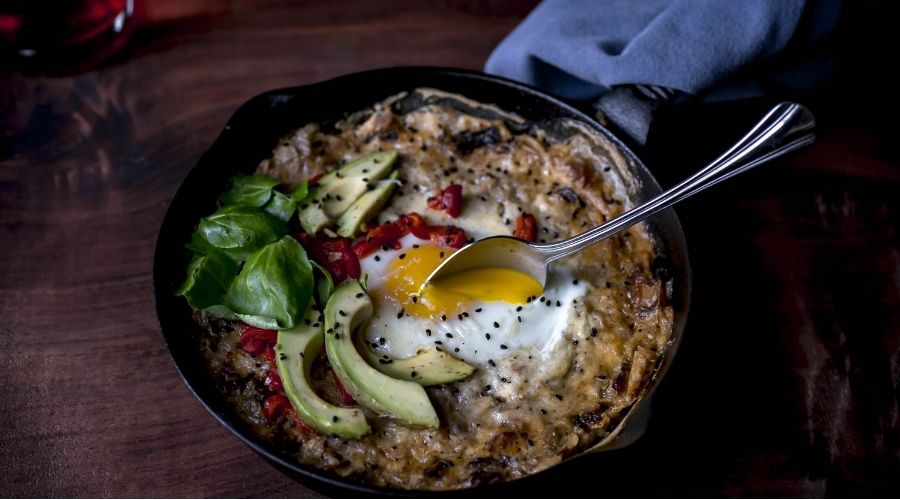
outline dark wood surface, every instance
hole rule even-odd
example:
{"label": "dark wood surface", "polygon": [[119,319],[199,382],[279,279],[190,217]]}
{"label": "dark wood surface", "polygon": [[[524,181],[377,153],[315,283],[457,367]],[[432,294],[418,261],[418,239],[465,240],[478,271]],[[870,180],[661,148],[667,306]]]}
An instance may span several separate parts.
{"label": "dark wood surface", "polygon": [[[68,77],[27,77],[0,69],[0,332],[3,393],[0,402],[0,496],[316,496],[263,462],[204,411],[179,377],[157,331],[150,276],[154,242],[159,223],[179,183],[239,104],[259,92],[379,66],[419,64],[480,68],[493,46],[527,13],[529,5],[511,1],[357,2],[232,2],[210,15],[170,20],[138,31],[125,52],[100,69]],[[900,495],[898,384],[900,377],[900,162],[893,127],[860,125],[871,116],[819,98],[820,140],[812,149],[688,202],[679,209],[692,253],[695,294],[686,337],[672,370],[656,397],[652,422],[645,437],[627,450],[578,460],[570,467],[597,488],[583,492],[597,495],[810,496]],[[692,167],[690,139],[659,139],[647,152],[648,163],[666,183]],[[538,484],[552,496],[578,494],[582,486],[556,472]],[[669,130],[685,129],[680,120],[670,117]]]}

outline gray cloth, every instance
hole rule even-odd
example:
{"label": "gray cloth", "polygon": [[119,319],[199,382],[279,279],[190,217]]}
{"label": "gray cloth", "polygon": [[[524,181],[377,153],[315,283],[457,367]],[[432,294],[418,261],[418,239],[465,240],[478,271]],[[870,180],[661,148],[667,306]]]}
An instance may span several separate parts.
{"label": "gray cloth", "polygon": [[[840,0],[545,0],[496,48],[486,64],[486,71],[535,85],[556,94],[573,99],[594,99],[610,87],[626,84],[647,84],[698,94],[736,75],[741,70],[770,59],[790,46],[813,44],[834,28],[840,12]],[[824,78],[823,61],[816,61],[799,71],[780,68],[774,79],[798,80],[788,84],[807,88]],[[746,80],[737,86],[748,87]]]}

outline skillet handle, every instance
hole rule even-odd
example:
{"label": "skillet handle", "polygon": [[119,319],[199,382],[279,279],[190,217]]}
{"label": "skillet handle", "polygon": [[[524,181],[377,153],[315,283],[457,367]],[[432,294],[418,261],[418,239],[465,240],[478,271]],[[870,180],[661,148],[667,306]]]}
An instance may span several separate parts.
{"label": "skillet handle", "polygon": [[677,100],[683,93],[679,91],[662,87],[650,85],[635,84],[618,86],[613,88],[598,100],[590,103],[581,103],[580,109],[590,108],[590,113],[604,126],[612,125],[625,136],[635,145],[641,147],[645,146],[651,123],[658,110]]}

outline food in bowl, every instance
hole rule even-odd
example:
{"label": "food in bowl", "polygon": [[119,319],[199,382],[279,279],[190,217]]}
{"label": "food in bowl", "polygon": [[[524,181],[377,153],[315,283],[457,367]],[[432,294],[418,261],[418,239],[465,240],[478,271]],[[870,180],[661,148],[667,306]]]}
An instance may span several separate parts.
{"label": "food in bowl", "polygon": [[672,338],[671,284],[654,275],[657,245],[645,226],[638,225],[551,266],[546,287],[513,270],[489,269],[421,289],[422,282],[442,260],[472,240],[507,233],[533,242],[564,239],[616,216],[631,206],[616,148],[577,123],[538,126],[501,110],[431,89],[419,89],[379,102],[328,127],[309,123],[285,136],[251,176],[237,176],[215,212],[202,219],[187,246],[194,254],[179,294],[186,298],[200,327],[196,341],[212,377],[238,417],[253,434],[304,464],[373,485],[406,489],[447,490],[515,479],[547,468],[608,438],[645,390]]}

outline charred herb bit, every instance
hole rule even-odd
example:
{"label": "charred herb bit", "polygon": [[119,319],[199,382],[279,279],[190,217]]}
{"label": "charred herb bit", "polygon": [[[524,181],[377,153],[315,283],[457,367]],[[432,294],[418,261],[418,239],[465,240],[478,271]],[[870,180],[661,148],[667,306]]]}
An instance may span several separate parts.
{"label": "charred herb bit", "polygon": [[424,476],[431,478],[438,478],[442,476],[448,468],[455,466],[452,461],[444,460],[439,460],[433,465],[424,471]]}
{"label": "charred herb bit", "polygon": [[478,148],[497,144],[501,142],[501,138],[499,130],[494,125],[478,132],[465,131],[452,136],[452,139],[455,143],[457,149],[461,155],[466,156],[474,150]]}

